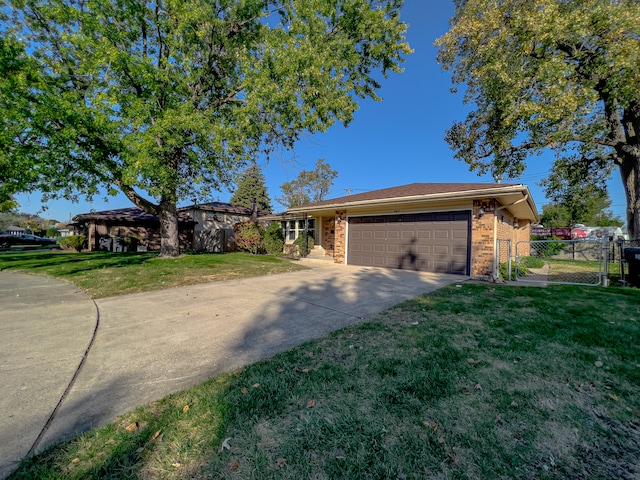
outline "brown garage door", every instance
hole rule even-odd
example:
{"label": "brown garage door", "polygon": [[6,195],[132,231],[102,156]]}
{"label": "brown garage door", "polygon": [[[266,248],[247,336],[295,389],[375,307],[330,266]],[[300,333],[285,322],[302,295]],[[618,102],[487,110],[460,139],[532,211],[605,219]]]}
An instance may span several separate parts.
{"label": "brown garage door", "polygon": [[436,213],[391,215],[359,217],[350,217],[348,227],[348,241],[347,264],[357,265],[396,268],[430,272],[454,273],[469,275],[470,235],[470,212],[442,212]]}

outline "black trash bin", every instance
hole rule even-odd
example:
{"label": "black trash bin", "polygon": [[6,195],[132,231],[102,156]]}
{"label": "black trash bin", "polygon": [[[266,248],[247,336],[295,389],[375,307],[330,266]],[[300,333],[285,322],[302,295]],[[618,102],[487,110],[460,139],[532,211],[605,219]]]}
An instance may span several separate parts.
{"label": "black trash bin", "polygon": [[632,285],[640,288],[640,248],[625,248],[624,253],[625,259],[629,266],[629,273],[628,277],[627,282]]}

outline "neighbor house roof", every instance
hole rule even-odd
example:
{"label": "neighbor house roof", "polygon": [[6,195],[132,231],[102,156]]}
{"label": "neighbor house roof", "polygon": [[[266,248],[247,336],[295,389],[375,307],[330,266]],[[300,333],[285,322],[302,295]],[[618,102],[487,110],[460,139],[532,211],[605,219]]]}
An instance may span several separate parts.
{"label": "neighbor house roof", "polygon": [[[211,211],[223,213],[227,213],[243,215],[251,215],[251,209],[243,206],[237,205],[221,202],[209,202],[202,204],[196,204],[185,207],[180,208],[179,210],[190,210],[194,209],[207,211]],[[260,215],[266,212],[259,211],[258,214]]]}
{"label": "neighbor house roof", "polygon": [[[89,221],[114,221],[130,223],[135,222],[158,222],[159,220],[156,216],[148,213],[140,208],[134,207],[118,209],[104,211],[79,214],[73,218],[74,222]],[[178,212],[179,221],[184,222],[194,222],[186,213]]]}
{"label": "neighbor house roof", "polygon": [[488,198],[497,198],[499,202],[514,212],[518,218],[527,218],[537,222],[538,216],[536,207],[527,187],[521,184],[473,183],[413,183],[405,185],[376,190],[307,204],[287,209],[287,213],[319,213],[324,211],[371,206],[401,205],[410,203],[434,201]]}

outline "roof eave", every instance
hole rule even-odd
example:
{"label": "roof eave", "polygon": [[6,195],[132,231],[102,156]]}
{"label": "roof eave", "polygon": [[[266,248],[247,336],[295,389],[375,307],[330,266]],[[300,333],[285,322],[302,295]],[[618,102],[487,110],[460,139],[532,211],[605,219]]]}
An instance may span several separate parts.
{"label": "roof eave", "polygon": [[399,205],[413,203],[420,201],[428,201],[449,200],[454,199],[465,200],[486,197],[497,197],[503,195],[521,194],[525,198],[533,216],[533,221],[539,221],[539,218],[536,207],[528,188],[520,184],[496,188],[479,189],[453,192],[438,193],[389,198],[356,201],[354,202],[338,202],[306,207],[304,206],[294,207],[287,210],[287,213],[294,214],[309,213],[366,206],[387,205]]}

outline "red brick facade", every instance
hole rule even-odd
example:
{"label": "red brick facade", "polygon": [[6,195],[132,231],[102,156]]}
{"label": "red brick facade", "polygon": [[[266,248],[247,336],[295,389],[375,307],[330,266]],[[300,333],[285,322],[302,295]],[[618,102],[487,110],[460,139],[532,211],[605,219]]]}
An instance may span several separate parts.
{"label": "red brick facade", "polygon": [[335,212],[334,227],[335,231],[334,250],[335,248],[334,257],[334,262],[344,264],[346,256],[346,236],[347,214],[347,210],[338,210]]}

